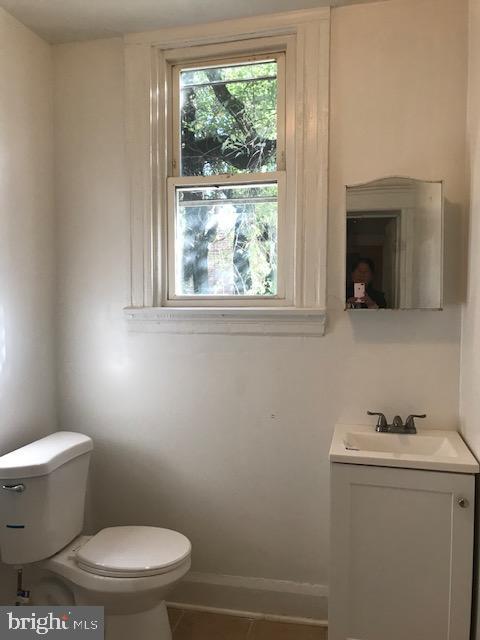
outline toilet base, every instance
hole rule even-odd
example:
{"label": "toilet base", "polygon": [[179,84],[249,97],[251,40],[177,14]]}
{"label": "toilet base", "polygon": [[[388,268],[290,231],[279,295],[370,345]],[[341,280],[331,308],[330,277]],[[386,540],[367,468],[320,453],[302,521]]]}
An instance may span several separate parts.
{"label": "toilet base", "polygon": [[127,615],[105,615],[105,640],[132,640],[136,638],[143,640],[171,640],[172,636],[165,602],[162,602],[152,609],[140,613]]}
{"label": "toilet base", "polygon": [[32,590],[34,604],[80,605],[103,606],[105,611],[105,640],[172,640],[172,636],[165,601],[175,584],[184,577],[190,567],[190,555],[180,565],[176,565],[166,572],[144,577],[111,577],[89,572],[78,566],[75,553],[90,537],[80,536],[64,549],[54,556],[37,564],[42,573],[42,578]]}
{"label": "toilet base", "polygon": [[[165,600],[150,609],[139,613],[125,615],[105,613],[105,640],[172,640],[170,627]],[[47,578],[40,581],[33,591],[33,605],[61,605],[92,604],[92,602],[87,603],[80,599],[75,600],[73,592],[67,585],[54,578]]]}

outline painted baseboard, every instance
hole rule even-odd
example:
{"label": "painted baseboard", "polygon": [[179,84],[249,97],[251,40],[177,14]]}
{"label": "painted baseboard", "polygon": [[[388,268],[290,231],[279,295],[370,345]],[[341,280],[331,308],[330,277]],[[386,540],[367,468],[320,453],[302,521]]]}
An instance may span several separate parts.
{"label": "painted baseboard", "polygon": [[191,572],[175,589],[169,599],[174,606],[186,606],[199,609],[215,610],[242,615],[287,619],[299,621],[309,620],[324,624],[327,618],[328,588],[324,585],[250,577]]}
{"label": "painted baseboard", "polygon": [[290,616],[270,614],[264,614],[257,612],[227,609],[198,605],[194,605],[168,601],[167,605],[169,609],[179,609],[187,611],[196,611],[212,613],[217,613],[223,615],[229,615],[237,617],[244,617],[256,620],[266,620],[270,621],[324,627],[328,627],[328,621],[310,618],[305,618],[294,616]]}

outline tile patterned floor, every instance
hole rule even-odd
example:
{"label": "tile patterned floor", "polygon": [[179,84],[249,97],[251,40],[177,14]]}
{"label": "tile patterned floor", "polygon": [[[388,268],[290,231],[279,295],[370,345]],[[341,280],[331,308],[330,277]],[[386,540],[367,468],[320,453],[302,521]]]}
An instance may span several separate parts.
{"label": "tile patterned floor", "polygon": [[195,611],[176,609],[169,609],[169,616],[174,640],[327,640],[327,629],[323,627],[279,622],[273,622],[265,620],[254,620],[249,618]]}

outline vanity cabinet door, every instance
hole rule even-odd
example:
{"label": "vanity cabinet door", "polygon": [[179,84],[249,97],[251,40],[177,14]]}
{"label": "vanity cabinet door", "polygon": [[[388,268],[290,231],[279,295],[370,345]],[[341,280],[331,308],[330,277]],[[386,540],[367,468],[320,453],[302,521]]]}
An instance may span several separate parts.
{"label": "vanity cabinet door", "polygon": [[333,463],[331,467],[331,557],[329,615],[329,640],[468,640],[470,627],[474,516],[474,475]]}

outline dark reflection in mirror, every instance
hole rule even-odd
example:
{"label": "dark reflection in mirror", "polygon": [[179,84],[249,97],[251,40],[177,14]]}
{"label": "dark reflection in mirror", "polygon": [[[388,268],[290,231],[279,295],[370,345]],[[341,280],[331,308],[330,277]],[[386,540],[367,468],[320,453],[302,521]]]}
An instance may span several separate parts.
{"label": "dark reflection in mirror", "polygon": [[346,307],[353,309],[391,309],[442,308],[442,258],[443,250],[442,229],[443,225],[442,182],[426,182],[403,178],[388,178],[347,188]]}

